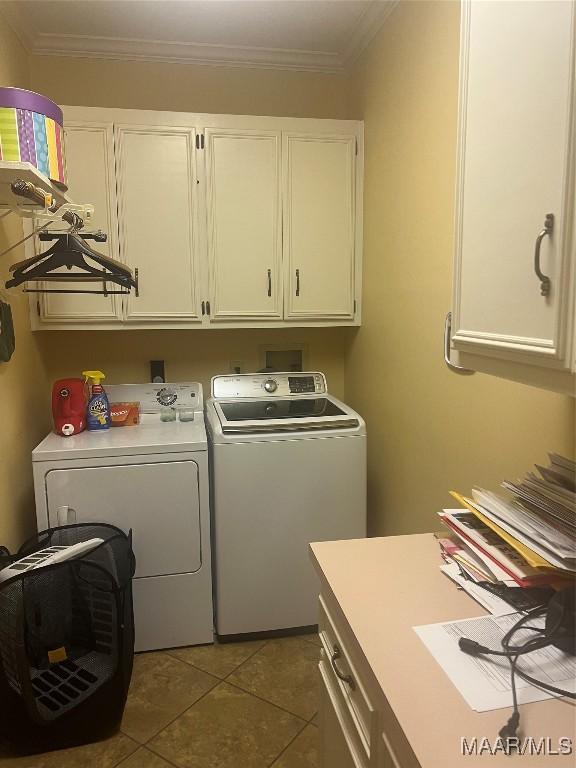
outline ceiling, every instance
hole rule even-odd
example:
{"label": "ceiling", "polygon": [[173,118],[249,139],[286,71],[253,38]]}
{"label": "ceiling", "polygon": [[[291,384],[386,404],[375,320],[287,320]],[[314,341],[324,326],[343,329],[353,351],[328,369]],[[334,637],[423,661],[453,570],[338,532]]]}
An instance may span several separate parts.
{"label": "ceiling", "polygon": [[29,51],[34,54],[81,56],[118,59],[199,63],[215,65],[262,67],[332,72],[342,71],[366,47],[398,0],[45,0],[0,0],[0,8]]}

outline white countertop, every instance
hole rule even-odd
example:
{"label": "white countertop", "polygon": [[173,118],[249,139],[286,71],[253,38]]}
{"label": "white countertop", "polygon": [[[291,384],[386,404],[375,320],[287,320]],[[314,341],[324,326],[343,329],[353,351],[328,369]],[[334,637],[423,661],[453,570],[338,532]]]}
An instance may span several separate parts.
{"label": "white countertop", "polygon": [[[388,701],[422,768],[451,768],[455,766],[469,766],[479,760],[492,768],[515,765],[524,768],[541,768],[544,759],[552,765],[574,765],[574,756],[468,756],[461,756],[461,736],[496,739],[499,730],[511,714],[511,707],[478,714],[469,707],[414,631],[413,626],[485,615],[485,611],[440,571],[441,558],[438,544],[431,533],[417,535],[317,543],[311,545],[313,561],[322,581],[326,583],[337,601],[384,695]],[[576,749],[576,701],[550,699],[521,706],[521,736],[550,737],[555,745],[559,737],[570,736]]]}

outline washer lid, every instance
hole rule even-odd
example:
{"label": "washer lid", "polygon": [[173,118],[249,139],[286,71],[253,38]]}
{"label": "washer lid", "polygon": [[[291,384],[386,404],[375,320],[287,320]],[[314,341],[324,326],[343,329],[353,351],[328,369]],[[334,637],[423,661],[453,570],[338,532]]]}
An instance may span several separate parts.
{"label": "washer lid", "polygon": [[286,399],[269,398],[261,400],[253,399],[247,400],[213,401],[224,433],[246,433],[325,430],[359,427],[359,419],[351,412],[346,410],[328,397],[297,397]]}

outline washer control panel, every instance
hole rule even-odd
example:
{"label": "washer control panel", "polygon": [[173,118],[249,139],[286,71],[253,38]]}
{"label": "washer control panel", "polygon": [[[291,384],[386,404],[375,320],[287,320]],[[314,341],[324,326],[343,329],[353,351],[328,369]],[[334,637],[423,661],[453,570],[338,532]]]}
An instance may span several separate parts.
{"label": "washer control panel", "polygon": [[317,391],[316,387],[317,383],[314,378],[314,376],[303,376],[295,377],[289,376],[288,380],[290,392],[294,394],[313,393]]}
{"label": "washer control panel", "polygon": [[319,372],[238,374],[223,376],[217,376],[212,379],[212,397],[219,399],[242,398],[281,397],[300,395],[312,395],[325,394],[327,390],[325,375]]}

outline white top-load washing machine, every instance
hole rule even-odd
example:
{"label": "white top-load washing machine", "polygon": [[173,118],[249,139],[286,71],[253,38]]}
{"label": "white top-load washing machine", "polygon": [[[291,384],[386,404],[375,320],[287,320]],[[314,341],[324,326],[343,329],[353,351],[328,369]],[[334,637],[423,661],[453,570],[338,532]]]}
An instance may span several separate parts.
{"label": "white top-load washing machine", "polygon": [[[208,455],[203,409],[202,386],[196,383],[106,386],[110,402],[140,401],[142,411],[140,425],[77,434],[70,437],[49,434],[33,452],[33,463],[38,529],[44,529],[65,524],[97,521],[114,524],[125,531],[132,530],[136,569],[133,585],[136,651],[213,642],[213,621],[210,530]],[[195,412],[193,421],[161,422],[160,411],[162,405],[182,406]]]}
{"label": "white top-load washing machine", "polygon": [[366,537],[366,431],[363,419],[345,404],[327,394],[326,379],[321,372],[216,376],[212,381],[212,397],[207,403],[207,422],[211,456],[213,554],[214,559],[216,632],[221,637],[317,625],[318,584],[309,557],[309,542]]}

